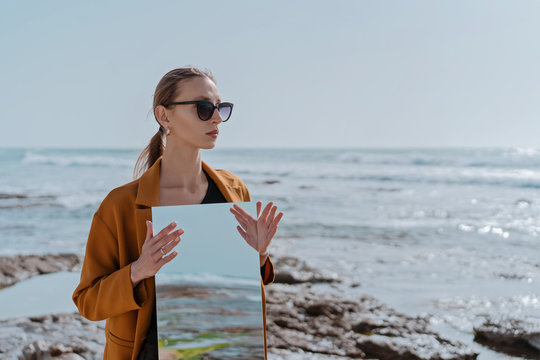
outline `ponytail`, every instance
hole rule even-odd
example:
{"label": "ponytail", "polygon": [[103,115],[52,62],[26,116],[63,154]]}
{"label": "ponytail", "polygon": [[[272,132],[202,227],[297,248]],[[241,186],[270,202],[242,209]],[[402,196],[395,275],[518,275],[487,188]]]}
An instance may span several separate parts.
{"label": "ponytail", "polygon": [[141,153],[138,158],[136,162],[134,171],[133,175],[134,179],[139,178],[146,170],[152,166],[155,162],[163,153],[164,148],[165,144],[162,129],[161,127],[153,137],[152,137],[149,143]]}

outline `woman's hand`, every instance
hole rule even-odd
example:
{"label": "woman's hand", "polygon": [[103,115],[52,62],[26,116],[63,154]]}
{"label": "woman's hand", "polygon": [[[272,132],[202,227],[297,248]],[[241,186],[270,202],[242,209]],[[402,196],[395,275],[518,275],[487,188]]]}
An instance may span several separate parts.
{"label": "woman's hand", "polygon": [[174,221],[160,231],[157,235],[153,236],[153,225],[151,221],[146,221],[147,231],[146,238],[141,250],[141,254],[137,260],[131,264],[131,280],[134,288],[141,280],[154,276],[158,272],[163,265],[169,262],[176,257],[177,251],[172,252],[171,254],[167,255],[181,240],[180,235],[184,233],[184,229],[180,229],[170,233],[178,224]]}
{"label": "woman's hand", "polygon": [[272,206],[273,202],[268,203],[259,217],[259,214],[263,203],[259,200],[256,205],[257,209],[257,219],[251,215],[237,204],[234,204],[230,210],[235,216],[235,217],[241,226],[236,226],[239,232],[249,245],[259,252],[260,256],[261,266],[263,265],[268,255],[268,248],[271,241],[277,230],[279,222],[283,216],[283,212],[280,212],[276,217],[275,214],[278,206]]}

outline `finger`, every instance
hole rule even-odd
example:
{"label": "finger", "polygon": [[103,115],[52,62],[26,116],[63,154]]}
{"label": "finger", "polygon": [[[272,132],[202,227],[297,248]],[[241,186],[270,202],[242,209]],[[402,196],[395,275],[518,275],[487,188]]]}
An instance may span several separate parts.
{"label": "finger", "polygon": [[234,210],[240,214],[244,216],[249,215],[249,213],[247,211],[237,204],[234,204],[233,206],[233,210]]}
{"label": "finger", "polygon": [[277,209],[277,207],[274,207],[271,212],[269,216],[268,217],[267,222],[269,227],[273,226],[276,222],[277,216],[275,216],[275,213]]}
{"label": "finger", "polygon": [[237,226],[237,229],[242,237],[247,241],[247,233],[239,226]]}
{"label": "finger", "polygon": [[161,258],[161,259],[159,262],[159,266],[158,271],[160,270],[162,266],[171,261],[177,256],[178,252],[179,251],[174,251],[168,255]]}
{"label": "finger", "polygon": [[278,226],[276,225],[272,227],[271,226],[265,237],[263,240],[263,244],[265,248],[269,245],[272,239],[276,233],[278,228]]}
{"label": "finger", "polygon": [[239,212],[238,209],[237,209],[233,207],[233,208],[230,209],[230,212],[237,217],[239,217],[244,218],[245,216],[245,215]]}
{"label": "finger", "polygon": [[153,242],[155,243],[162,239],[163,238],[169,233],[177,226],[177,222],[175,221],[174,221],[162,229],[158,234],[153,237]]}
{"label": "finger", "polygon": [[267,235],[263,241],[263,248],[266,249],[267,249],[277,230],[277,227],[273,228],[267,233]]}
{"label": "finger", "polygon": [[259,200],[256,204],[256,207],[257,211],[256,209],[257,214],[257,218],[258,218],[261,210],[262,204],[261,200],[260,202]]}
{"label": "finger", "polygon": [[270,227],[274,227],[275,226],[277,228],[279,222],[283,216],[283,212],[280,212],[272,222],[270,225]]}
{"label": "finger", "polygon": [[283,212],[280,212],[276,218],[274,220],[269,227],[269,230],[263,241],[264,246],[267,247],[276,233],[278,228],[278,224],[280,220],[283,216]]}
{"label": "finger", "polygon": [[178,238],[184,233],[184,229],[182,228],[177,230],[176,230],[163,238],[154,243],[152,247],[155,251],[159,251],[159,249]]}
{"label": "finger", "polygon": [[238,215],[235,215],[236,220],[240,223],[240,226],[241,224],[243,228],[247,229],[247,221],[243,218]]}
{"label": "finger", "polygon": [[[163,253],[166,254],[168,254],[172,249],[178,245],[182,238],[178,237],[174,239],[167,244],[160,248],[159,252],[163,255]],[[164,252],[161,252],[161,248],[163,251]]]}
{"label": "finger", "polygon": [[257,251],[256,247],[249,243],[248,237],[246,232],[238,226],[237,225],[237,229],[242,237],[243,237],[247,244],[253,248]]}
{"label": "finger", "polygon": [[268,221],[266,222],[272,223],[274,219],[275,214],[277,209],[277,206],[273,206],[266,220]]}
{"label": "finger", "polygon": [[260,219],[265,222],[268,215],[268,213],[273,204],[273,202],[269,202],[265,207],[259,219]]}
{"label": "finger", "polygon": [[251,218],[256,219],[244,209],[241,207],[235,204],[233,207],[234,207],[234,210],[236,210],[240,216],[244,217],[242,218],[247,218],[247,219]]}
{"label": "finger", "polygon": [[146,223],[147,228],[146,239],[145,241],[153,237],[153,226],[152,222],[147,220]]}
{"label": "finger", "polygon": [[248,219],[245,219],[247,218],[241,216],[241,215],[237,213],[233,213],[235,217],[235,218],[240,224],[241,225],[246,229],[247,229]]}

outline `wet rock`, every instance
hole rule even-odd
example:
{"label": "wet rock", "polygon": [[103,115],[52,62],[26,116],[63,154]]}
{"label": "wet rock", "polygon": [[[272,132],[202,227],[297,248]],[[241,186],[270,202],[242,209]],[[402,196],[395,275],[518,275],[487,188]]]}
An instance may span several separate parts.
{"label": "wet rock", "polygon": [[488,319],[480,326],[474,328],[475,335],[474,341],[489,347],[497,351],[503,352],[513,356],[518,356],[533,359],[540,359],[540,319],[516,319],[501,317],[497,319]]}
{"label": "wet rock", "polygon": [[457,359],[467,360],[476,359],[478,355],[464,344],[442,338],[437,334],[427,329],[428,319],[420,317],[413,318],[399,313],[370,296],[363,296],[359,299],[347,299],[338,293],[317,293],[305,286],[277,285],[266,287],[267,315],[267,333],[270,352],[281,350],[333,356],[351,359],[416,359],[420,360]]}
{"label": "wet rock", "polygon": [[21,194],[14,194],[4,193],[0,193],[0,199],[21,199],[29,197],[27,196],[29,195]]}
{"label": "wet rock", "polygon": [[84,359],[80,354],[74,353],[72,347],[67,347],[62,344],[51,344],[50,342],[43,340],[39,340],[35,342],[24,347],[22,351],[22,356],[19,356],[19,359],[42,359],[75,360]]}
{"label": "wet rock", "polygon": [[102,359],[105,344],[104,321],[94,322],[86,320],[79,314],[53,314],[40,317],[7,319],[0,321],[0,358],[18,360],[59,360]]}
{"label": "wet rock", "polygon": [[273,258],[273,262],[275,270],[275,276],[274,283],[294,284],[309,283],[327,283],[342,282],[335,274],[327,274],[307,265],[305,262],[293,257],[278,257]]}
{"label": "wet rock", "polygon": [[18,282],[37,275],[45,274],[62,271],[79,271],[82,262],[81,258],[75,254],[51,254],[47,255],[22,255],[7,257],[0,257],[0,288],[12,285]]}
{"label": "wet rock", "polygon": [[269,354],[269,359],[274,360],[344,360],[349,358],[339,356],[324,354],[318,354],[309,352],[299,351],[293,352],[285,349],[281,349],[273,348],[271,354]]}
{"label": "wet rock", "polygon": [[161,299],[182,298],[197,298],[202,299],[222,297],[225,298],[227,295],[219,292],[220,288],[218,287],[214,288],[214,289],[208,286],[182,285],[163,284],[156,287],[157,298]]}
{"label": "wet rock", "polygon": [[516,274],[508,273],[498,273],[497,276],[502,277],[500,278],[515,280],[520,280],[527,279],[527,276],[525,275]]}

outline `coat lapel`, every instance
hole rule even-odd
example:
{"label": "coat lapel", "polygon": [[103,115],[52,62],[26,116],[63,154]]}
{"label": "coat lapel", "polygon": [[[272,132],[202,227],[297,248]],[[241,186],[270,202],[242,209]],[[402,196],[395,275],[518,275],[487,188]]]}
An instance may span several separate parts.
{"label": "coat lapel", "polygon": [[219,173],[209,166],[208,164],[201,160],[203,170],[209,175],[216,184],[218,188],[228,202],[243,202],[244,200],[242,199],[239,191],[235,191],[233,187],[220,176]]}

